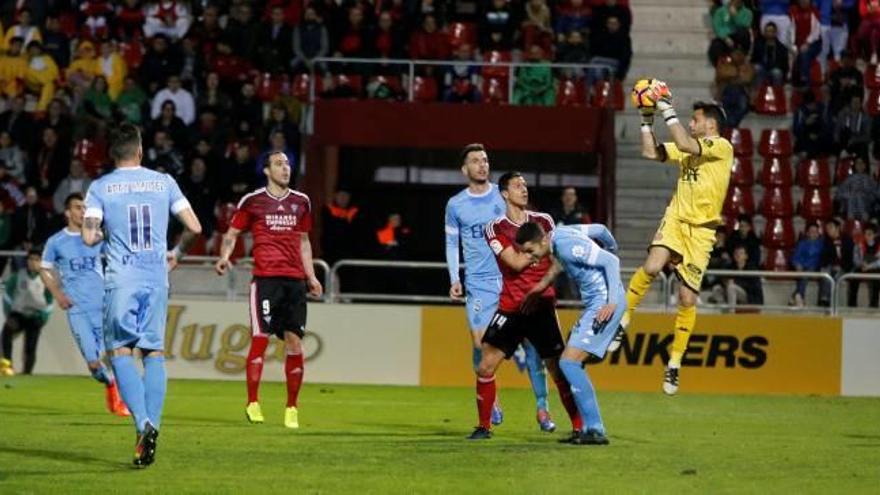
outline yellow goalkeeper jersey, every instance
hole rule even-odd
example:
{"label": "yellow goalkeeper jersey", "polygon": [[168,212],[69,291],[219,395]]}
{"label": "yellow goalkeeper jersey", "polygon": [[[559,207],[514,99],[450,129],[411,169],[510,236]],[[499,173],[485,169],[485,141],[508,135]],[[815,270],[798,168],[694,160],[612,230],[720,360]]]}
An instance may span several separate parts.
{"label": "yellow goalkeeper jersey", "polygon": [[676,164],[680,167],[679,178],[676,191],[671,200],[667,212],[671,213],[681,221],[698,226],[715,227],[721,223],[721,210],[726,196],[733,163],[733,147],[727,139],[719,136],[697,138],[701,150],[699,154],[682,153],[674,143],[664,143],[665,161]]}

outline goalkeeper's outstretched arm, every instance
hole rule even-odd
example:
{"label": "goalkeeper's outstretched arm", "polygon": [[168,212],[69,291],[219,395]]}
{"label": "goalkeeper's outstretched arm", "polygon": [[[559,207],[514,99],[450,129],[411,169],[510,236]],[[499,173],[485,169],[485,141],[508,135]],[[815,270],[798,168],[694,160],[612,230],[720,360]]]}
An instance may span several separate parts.
{"label": "goalkeeper's outstretched arm", "polygon": [[658,151],[658,144],[652,128],[653,120],[653,109],[643,109],[642,112],[641,135],[641,153],[644,158],[657,161],[662,161],[662,157]]}
{"label": "goalkeeper's outstretched arm", "polygon": [[660,97],[657,101],[657,109],[661,114],[669,129],[670,135],[678,150],[682,152],[694,155],[700,155],[702,151],[701,146],[698,141],[691,136],[687,129],[685,129],[678,119],[677,115],[672,103],[672,95],[665,83],[659,80],[656,84],[659,86],[656,92]]}

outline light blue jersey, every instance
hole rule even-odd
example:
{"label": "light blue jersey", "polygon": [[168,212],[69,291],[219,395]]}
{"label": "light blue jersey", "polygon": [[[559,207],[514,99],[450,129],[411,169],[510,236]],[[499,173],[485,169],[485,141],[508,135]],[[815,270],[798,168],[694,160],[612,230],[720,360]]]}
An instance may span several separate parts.
{"label": "light blue jersey", "polygon": [[[570,335],[568,345],[576,347],[599,357],[603,357],[616,332],[626,307],[625,292],[620,275],[619,259],[612,252],[617,250],[617,243],[606,227],[598,224],[559,226],[551,234],[552,249],[555,257],[563,266],[566,272],[579,288],[584,308],[584,312]],[[611,319],[603,324],[596,324],[595,317],[600,308],[609,303],[615,303],[617,307]],[[594,240],[601,242],[606,249],[599,246]]]}
{"label": "light blue jersey", "polygon": [[104,350],[104,344],[102,326],[102,295],[104,291],[104,283],[101,256],[103,243],[99,243],[94,246],[89,246],[84,243],[80,233],[63,229],[48,239],[44,248],[41,265],[45,269],[54,269],[61,277],[61,283],[64,292],[73,304],[67,311],[68,322],[74,339],[82,355],[87,362],[98,361]]}
{"label": "light blue jersey", "polygon": [[59,273],[63,290],[74,305],[67,312],[74,313],[90,311],[100,311],[102,306],[100,298],[95,295],[103,293],[104,283],[101,256],[103,243],[99,243],[94,246],[89,246],[84,243],[80,233],[70,231],[65,228],[58,232],[47,240],[42,256],[42,268],[53,269]]}
{"label": "light blue jersey", "polygon": [[504,214],[506,206],[496,184],[490,184],[490,190],[478,196],[465,189],[454,196],[447,203],[445,215],[446,259],[451,283],[459,282],[459,244],[463,252],[465,275],[466,308],[469,325],[472,331],[484,330],[497,309],[499,296],[501,289],[501,275],[494,255],[489,247],[484,235],[485,225]]}
{"label": "light blue jersey", "polygon": [[164,346],[164,328],[167,311],[168,283],[166,255],[166,239],[170,214],[176,214],[191,207],[171,176],[140,167],[134,168],[119,168],[91,183],[86,199],[86,217],[102,219],[106,237],[105,250],[107,257],[105,275],[104,317],[105,341],[108,349],[113,350],[126,345],[149,350],[162,350]]}
{"label": "light blue jersey", "polygon": [[156,286],[167,287],[168,280],[166,262],[167,243],[166,238],[170,214],[176,214],[190,206],[174,179],[167,175],[141,167],[117,169],[91,183],[86,199],[86,217],[102,219],[106,237],[107,265],[105,275],[105,286],[109,289],[120,287],[143,286]]}

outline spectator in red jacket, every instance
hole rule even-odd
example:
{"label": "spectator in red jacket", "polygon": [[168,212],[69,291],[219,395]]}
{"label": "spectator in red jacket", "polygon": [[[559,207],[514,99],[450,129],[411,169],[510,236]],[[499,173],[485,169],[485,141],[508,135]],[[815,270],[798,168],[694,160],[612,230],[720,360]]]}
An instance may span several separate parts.
{"label": "spectator in red jacket", "polygon": [[435,16],[431,14],[424,16],[420,29],[414,32],[410,40],[410,57],[414,59],[437,60],[444,60],[448,59],[450,55],[449,44],[447,35],[439,30]]}
{"label": "spectator in red jacket", "polygon": [[856,34],[857,46],[862,47],[865,51],[866,58],[868,58],[871,64],[877,64],[878,60],[878,49],[880,49],[880,0],[859,0],[859,12],[862,19]]}
{"label": "spectator in red jacket", "polygon": [[334,53],[334,57],[358,58],[370,57],[374,54],[373,44],[368,27],[364,21],[364,13],[361,7],[357,6],[349,9],[348,16],[348,22],[339,39]]}
{"label": "spectator in red jacket", "polygon": [[811,65],[821,51],[821,33],[818,12],[811,4],[811,0],[799,0],[796,4],[790,7],[790,15],[794,29],[794,43],[793,48],[797,54],[796,63],[797,70],[793,81],[796,86],[803,87],[808,86],[810,81],[810,71]]}

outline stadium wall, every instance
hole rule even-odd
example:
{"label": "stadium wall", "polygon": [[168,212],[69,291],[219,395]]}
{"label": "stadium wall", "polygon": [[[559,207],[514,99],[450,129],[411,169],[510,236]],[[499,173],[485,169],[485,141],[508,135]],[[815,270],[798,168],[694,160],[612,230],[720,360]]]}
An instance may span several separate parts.
{"label": "stadium wall", "polygon": [[[880,344],[880,319],[746,315],[701,315],[684,361],[684,390],[689,393],[794,394],[880,396],[880,361],[875,358]],[[309,306],[309,330],[305,339],[308,382],[448,386],[472,386],[470,337],[460,306],[420,306],[313,304]],[[173,301],[170,307],[165,335],[170,377],[182,378],[242,380],[250,335],[246,302]],[[642,313],[636,315],[621,350],[587,368],[600,390],[657,391],[672,337],[673,315]],[[43,330],[36,373],[85,375],[85,366],[68,331],[65,314],[58,311]],[[266,380],[282,380],[283,346],[273,339],[265,372]],[[506,364],[499,373],[499,383],[507,387],[528,387],[527,377],[514,364]],[[571,328],[579,313],[574,310],[559,310],[562,328]]]}

